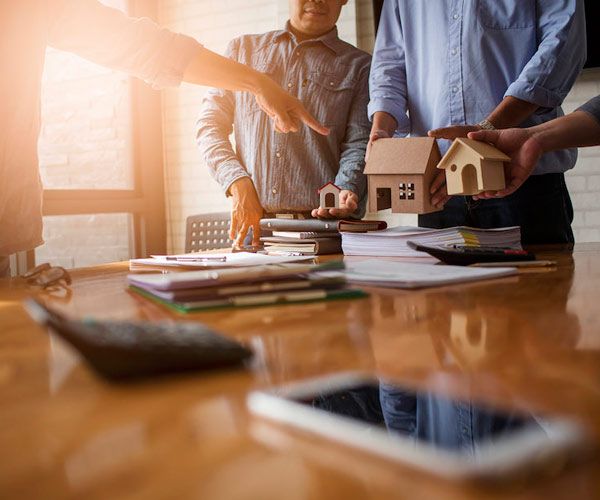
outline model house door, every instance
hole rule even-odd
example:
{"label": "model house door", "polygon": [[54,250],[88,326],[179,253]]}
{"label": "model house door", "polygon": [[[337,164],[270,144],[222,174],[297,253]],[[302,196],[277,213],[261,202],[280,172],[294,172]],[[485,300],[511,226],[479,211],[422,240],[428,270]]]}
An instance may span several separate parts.
{"label": "model house door", "polygon": [[325,208],[331,208],[335,207],[335,195],[332,193],[326,193],[325,196]]}
{"label": "model house door", "polygon": [[377,202],[377,210],[384,210],[388,209],[392,207],[391,196],[391,188],[377,188],[376,192]]}
{"label": "model house door", "polygon": [[464,192],[478,192],[477,171],[474,165],[470,164],[467,164],[462,167],[461,174]]}

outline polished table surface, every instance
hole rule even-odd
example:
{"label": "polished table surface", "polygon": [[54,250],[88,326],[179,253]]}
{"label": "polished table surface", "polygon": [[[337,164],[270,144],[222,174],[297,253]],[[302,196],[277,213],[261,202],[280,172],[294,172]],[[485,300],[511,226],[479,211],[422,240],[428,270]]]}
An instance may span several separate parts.
{"label": "polished table surface", "polygon": [[126,385],[108,384],[89,370],[67,346],[30,320],[20,301],[34,292],[19,278],[0,281],[0,498],[213,498],[236,499],[391,498],[600,498],[600,460],[585,461],[555,475],[523,481],[502,488],[449,482],[396,463],[263,421],[249,414],[244,400],[249,390],[339,370],[367,369],[416,387],[453,394],[504,407],[536,412],[553,411],[574,417],[600,437],[600,245],[578,245],[573,252],[549,247],[540,257],[559,260],[558,268],[484,282],[415,291],[368,289],[370,296],[363,299],[217,311],[179,316],[126,291],[127,266],[121,263],[74,271],[72,289],[66,294],[45,297],[48,303],[73,317],[201,321],[225,334],[250,344],[257,354],[251,369],[191,374]]}

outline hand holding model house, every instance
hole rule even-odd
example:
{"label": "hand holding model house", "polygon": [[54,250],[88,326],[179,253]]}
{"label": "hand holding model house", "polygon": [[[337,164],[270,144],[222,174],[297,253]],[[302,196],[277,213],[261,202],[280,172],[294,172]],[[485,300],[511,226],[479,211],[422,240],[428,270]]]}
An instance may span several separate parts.
{"label": "hand holding model house", "polygon": [[341,189],[332,182],[327,183],[318,189],[320,200],[319,208],[312,210],[311,214],[313,217],[326,218],[346,218],[352,215],[358,208],[358,197],[353,191]]}
{"label": "hand holding model house", "polygon": [[486,143],[465,138],[457,138],[442,159],[435,138],[420,138],[378,138],[370,144],[365,170],[368,179],[369,211],[377,211],[391,208],[392,212],[424,214],[440,210],[450,195],[477,195],[484,192],[503,190],[505,186],[504,171],[504,163],[510,161],[509,157],[494,147]]}

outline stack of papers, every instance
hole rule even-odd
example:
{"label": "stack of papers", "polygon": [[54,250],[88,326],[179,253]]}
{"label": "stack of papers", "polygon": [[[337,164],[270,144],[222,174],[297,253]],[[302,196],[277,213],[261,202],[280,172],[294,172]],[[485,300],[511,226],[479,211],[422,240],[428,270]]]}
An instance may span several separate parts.
{"label": "stack of papers", "polygon": [[360,297],[364,296],[363,291],[345,288],[346,281],[341,271],[344,263],[336,262],[322,265],[298,264],[269,265],[206,271],[191,271],[154,275],[146,275],[132,274],[128,276],[131,291],[180,312],[191,312],[209,309],[238,306],[249,306],[343,298]]}
{"label": "stack of papers", "polygon": [[271,264],[277,264],[311,260],[312,256],[269,255],[246,252],[239,252],[235,253],[227,252],[221,253],[192,253],[176,255],[154,255],[149,258],[135,259],[130,259],[130,271],[161,270],[165,268],[196,269],[239,267],[253,266]]}
{"label": "stack of papers", "polygon": [[416,251],[407,246],[407,241],[412,241],[426,245],[444,246],[457,245],[465,245],[499,247],[521,249],[521,235],[519,226],[494,229],[480,229],[463,226],[444,229],[432,229],[407,226],[400,226],[379,231],[364,233],[342,233],[342,247],[344,255],[383,256],[406,257],[430,257],[427,253]]}
{"label": "stack of papers", "polygon": [[346,264],[345,276],[349,283],[360,284],[366,286],[371,286],[395,288],[421,288],[502,277],[512,275],[518,272],[516,268],[507,267],[501,268],[476,268],[461,266],[439,265],[397,262],[374,259],[360,261]]}

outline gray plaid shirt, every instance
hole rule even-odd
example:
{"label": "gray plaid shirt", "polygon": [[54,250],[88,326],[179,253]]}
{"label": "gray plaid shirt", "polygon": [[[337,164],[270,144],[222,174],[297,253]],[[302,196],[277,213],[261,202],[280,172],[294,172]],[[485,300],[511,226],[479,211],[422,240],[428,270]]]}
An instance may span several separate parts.
{"label": "gray plaid shirt", "polygon": [[[330,136],[324,137],[303,125],[297,133],[281,134],[276,132],[268,117],[259,107],[251,94],[211,89],[204,98],[197,124],[197,142],[211,173],[227,193],[233,181],[245,176],[252,178],[265,211],[270,213],[307,211],[319,205],[318,188],[332,180],[341,188],[351,190],[359,196],[363,208],[365,196],[364,157],[370,129],[367,113],[370,55],[339,39],[335,29],[319,38],[298,43],[287,25],[285,30],[274,31],[259,35],[246,35],[232,40],[227,51],[227,56],[267,74],[303,102],[307,109],[322,123],[331,129]],[[233,127],[236,148],[228,139]]]}

